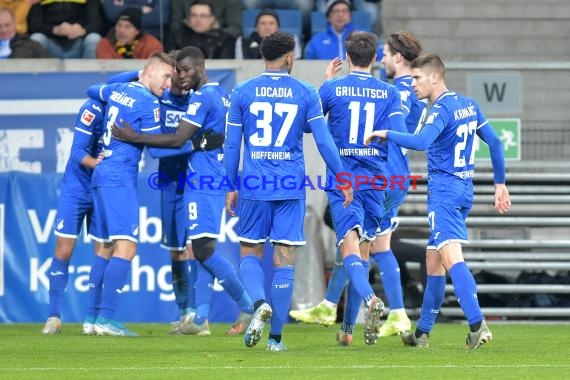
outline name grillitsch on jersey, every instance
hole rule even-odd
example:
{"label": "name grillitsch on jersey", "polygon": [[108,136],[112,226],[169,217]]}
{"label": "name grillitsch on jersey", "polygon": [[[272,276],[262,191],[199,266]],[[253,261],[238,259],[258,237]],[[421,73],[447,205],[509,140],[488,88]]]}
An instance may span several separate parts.
{"label": "name grillitsch on jersey", "polygon": [[384,89],[366,88],[357,87],[349,86],[340,86],[335,88],[335,95],[341,97],[347,97],[345,96],[354,97],[362,97],[374,99],[388,99],[388,91]]}
{"label": "name grillitsch on jersey", "polygon": [[135,104],[136,99],[133,98],[126,95],[126,93],[122,93],[114,91],[113,92],[110,96],[109,99],[118,103],[126,107],[133,108],[134,102]]}
{"label": "name grillitsch on jersey", "polygon": [[273,87],[267,87],[255,87],[255,97],[268,97],[273,98],[271,97],[282,98],[291,98],[293,97],[291,88]]}

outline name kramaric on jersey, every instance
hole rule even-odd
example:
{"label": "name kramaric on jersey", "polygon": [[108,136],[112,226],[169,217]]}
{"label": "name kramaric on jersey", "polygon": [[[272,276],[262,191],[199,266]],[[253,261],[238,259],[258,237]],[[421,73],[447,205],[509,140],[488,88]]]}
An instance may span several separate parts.
{"label": "name kramaric on jersey", "polygon": [[455,120],[459,120],[467,118],[472,116],[476,116],[477,114],[473,105],[468,106],[468,107],[460,109],[454,111],[454,116]]}

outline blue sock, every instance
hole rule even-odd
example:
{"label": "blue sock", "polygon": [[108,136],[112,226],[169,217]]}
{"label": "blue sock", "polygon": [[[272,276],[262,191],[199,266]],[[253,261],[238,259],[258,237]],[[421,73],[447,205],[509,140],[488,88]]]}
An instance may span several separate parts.
{"label": "blue sock", "polygon": [[240,273],[245,287],[253,302],[266,299],[264,287],[265,281],[265,276],[260,259],[253,255],[248,255],[241,258],[240,263]]}
{"label": "blue sock", "polygon": [[202,263],[205,267],[209,269],[232,298],[238,305],[240,309],[245,312],[251,313],[253,309],[252,301],[233,267],[222,255],[215,251],[209,258]]}
{"label": "blue sock", "polygon": [[270,334],[282,334],[283,326],[287,318],[291,302],[294,285],[294,271],[293,267],[278,267],[274,269],[271,291],[271,300],[273,312],[271,319],[271,323]]}
{"label": "blue sock", "polygon": [[459,262],[450,267],[449,274],[454,287],[454,291],[460,305],[469,324],[472,325],[483,320],[483,316],[477,298],[477,289],[475,281],[472,274],[467,266],[466,262]]}
{"label": "blue sock", "polygon": [[417,328],[427,333],[431,332],[433,326],[444,298],[445,292],[446,276],[429,276],[428,274],[426,287],[424,291],[424,295],[420,314],[420,318],[418,322]]}
{"label": "blue sock", "polygon": [[327,288],[325,299],[333,303],[338,304],[342,294],[347,284],[347,276],[339,250],[337,250],[337,254],[330,279]]}
{"label": "blue sock", "polygon": [[53,256],[49,271],[49,297],[50,307],[49,316],[61,317],[61,313],[63,298],[67,284],[69,275],[68,271],[69,261],[63,261]]}
{"label": "blue sock", "polygon": [[373,253],[372,256],[379,268],[383,286],[389,306],[391,310],[403,309],[404,307],[403,294],[400,273],[400,268],[392,250],[388,250],[383,252]]}
{"label": "blue sock", "polygon": [[109,262],[109,260],[95,254],[95,258],[89,274],[88,306],[87,316],[95,318],[98,316],[100,309],[102,294],[102,288],[105,271]]}
{"label": "blue sock", "polygon": [[195,297],[196,293],[195,288],[196,288],[197,272],[198,271],[197,266],[198,261],[194,259],[188,259],[190,269],[189,274],[188,300],[187,305],[188,309],[194,309],[196,306]]}
{"label": "blue sock", "polygon": [[196,306],[196,315],[194,321],[196,324],[201,325],[209,316],[210,306],[212,299],[212,295],[214,282],[214,278],[213,274],[200,263],[198,261],[197,266],[196,292],[195,300]]}
{"label": "blue sock", "polygon": [[102,300],[100,310],[100,316],[110,319],[114,319],[119,297],[126,282],[131,266],[131,261],[122,258],[112,257],[109,261],[104,275],[103,282]]}
{"label": "blue sock", "polygon": [[[346,327],[351,325],[353,330],[362,301],[362,298],[359,294],[354,286],[349,282],[346,301],[344,314],[343,319],[343,323]],[[369,267],[369,263],[366,261],[362,261],[362,265],[368,273]],[[341,330],[347,333],[350,332],[347,330]]]}
{"label": "blue sock", "polygon": [[351,254],[343,259],[345,270],[350,281],[361,298],[368,306],[368,303],[375,295],[370,285],[368,270],[363,266],[361,258],[355,254]]}
{"label": "blue sock", "polygon": [[177,261],[171,260],[172,276],[172,282],[175,299],[179,309],[181,315],[183,315],[189,305],[189,264],[188,260]]}

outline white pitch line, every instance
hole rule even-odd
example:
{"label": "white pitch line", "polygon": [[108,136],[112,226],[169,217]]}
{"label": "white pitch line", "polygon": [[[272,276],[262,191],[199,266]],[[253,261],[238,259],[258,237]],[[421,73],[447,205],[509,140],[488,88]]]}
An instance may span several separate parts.
{"label": "white pitch line", "polygon": [[535,364],[487,365],[468,364],[464,365],[430,365],[426,366],[416,365],[356,365],[334,366],[314,366],[310,367],[302,366],[226,366],[219,367],[193,366],[186,366],[176,367],[172,366],[166,367],[66,367],[62,368],[56,367],[41,367],[19,368],[0,368],[0,372],[13,371],[21,372],[32,371],[131,371],[166,370],[206,370],[219,369],[234,370],[238,369],[255,370],[259,369],[263,370],[278,369],[302,369],[306,370],[317,369],[410,369],[422,369],[479,368],[499,369],[512,368],[569,368],[570,364]]}

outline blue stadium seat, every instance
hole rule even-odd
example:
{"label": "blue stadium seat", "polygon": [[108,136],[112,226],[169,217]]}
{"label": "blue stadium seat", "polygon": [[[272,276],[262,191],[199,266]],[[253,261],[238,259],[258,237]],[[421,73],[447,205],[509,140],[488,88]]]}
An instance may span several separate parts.
{"label": "blue stadium seat", "polygon": [[[278,14],[280,21],[280,30],[297,36],[300,38],[302,35],[302,12],[297,10],[281,9],[273,9]],[[249,36],[255,29],[255,20],[261,9],[249,9],[243,11],[243,24],[244,36]]]}
{"label": "blue stadium seat", "polygon": [[[353,23],[359,30],[368,31],[372,31],[372,23],[370,14],[364,11],[352,11],[352,19]],[[311,13],[311,36],[312,36],[320,32],[325,31],[326,27],[327,20],[325,14],[326,13],[315,11]]]}

